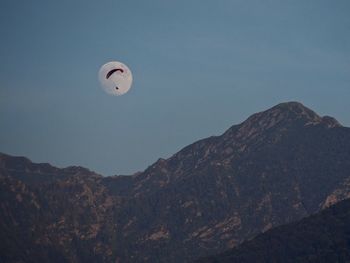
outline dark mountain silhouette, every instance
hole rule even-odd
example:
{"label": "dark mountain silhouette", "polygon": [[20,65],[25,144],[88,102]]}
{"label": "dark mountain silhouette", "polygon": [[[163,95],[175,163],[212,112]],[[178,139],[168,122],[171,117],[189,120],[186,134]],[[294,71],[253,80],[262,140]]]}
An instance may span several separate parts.
{"label": "dark mountain silhouette", "polygon": [[258,262],[263,263],[277,262],[286,263],[305,262],[309,263],[313,262],[317,263],[340,262],[350,262],[350,251],[349,247],[350,241],[350,200],[346,200],[338,203],[316,214],[297,222],[275,228],[257,236],[253,240],[245,242],[239,246],[222,254],[201,259],[196,261],[198,263],[254,263]]}
{"label": "dark mountain silhouette", "polygon": [[3,234],[0,259],[6,262],[27,260],[59,262],[183,262],[225,251],[273,227],[299,220],[350,196],[350,129],[342,126],[332,117],[321,117],[299,103],[291,102],[280,104],[266,111],[254,114],[241,124],[233,126],[220,136],[209,137],[186,147],[168,159],[160,159],[143,172],[130,176],[103,177],[81,167],[58,169],[46,164],[34,164],[25,158],[0,155],[1,212],[0,225]]}

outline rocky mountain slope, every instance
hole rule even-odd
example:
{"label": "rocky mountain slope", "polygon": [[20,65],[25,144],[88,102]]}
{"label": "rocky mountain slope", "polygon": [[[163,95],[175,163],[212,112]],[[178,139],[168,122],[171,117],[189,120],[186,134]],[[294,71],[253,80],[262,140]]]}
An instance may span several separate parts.
{"label": "rocky mountain slope", "polygon": [[350,252],[349,248],[350,236],[350,200],[344,200],[316,214],[297,222],[278,227],[259,235],[252,240],[248,241],[233,249],[222,254],[201,259],[196,261],[198,263],[255,263],[257,262],[264,263],[274,262],[279,263],[292,263],[297,262],[302,263],[306,263],[350,262]]}
{"label": "rocky mountain slope", "polygon": [[130,176],[103,177],[80,167],[58,169],[46,164],[33,164],[25,158],[0,155],[1,212],[0,226],[4,233],[0,259],[6,262],[31,258],[35,261],[74,262],[183,262],[227,250],[273,227],[301,219],[350,196],[350,129],[342,126],[332,117],[321,117],[299,103],[292,102],[280,104],[266,111],[254,114],[241,124],[233,126],[220,136],[209,137],[186,147],[168,159],[160,159],[143,172]]}

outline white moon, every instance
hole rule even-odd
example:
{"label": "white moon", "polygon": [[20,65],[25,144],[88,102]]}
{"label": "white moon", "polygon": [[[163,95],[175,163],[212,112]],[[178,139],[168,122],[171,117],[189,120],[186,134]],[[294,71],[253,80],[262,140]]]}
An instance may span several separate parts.
{"label": "white moon", "polygon": [[99,73],[99,79],[102,86],[105,91],[106,92],[111,95],[118,96],[122,95],[128,92],[131,87],[132,81],[132,74],[129,68],[124,64],[120,62],[116,61],[112,61],[105,64],[100,68]]}

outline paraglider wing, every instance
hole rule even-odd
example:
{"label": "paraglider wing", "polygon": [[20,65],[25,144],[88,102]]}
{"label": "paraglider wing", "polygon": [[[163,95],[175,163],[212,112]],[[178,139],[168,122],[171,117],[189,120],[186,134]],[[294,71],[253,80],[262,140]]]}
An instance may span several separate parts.
{"label": "paraglider wing", "polygon": [[99,80],[104,91],[110,95],[119,96],[123,95],[128,92],[131,87],[133,78],[132,77],[132,73],[126,65],[121,62],[115,61],[111,61],[101,66],[98,75]]}
{"label": "paraglider wing", "polygon": [[120,68],[115,69],[111,70],[107,73],[106,78],[107,79],[114,73],[118,71],[120,71],[122,74],[124,71],[124,70]]}

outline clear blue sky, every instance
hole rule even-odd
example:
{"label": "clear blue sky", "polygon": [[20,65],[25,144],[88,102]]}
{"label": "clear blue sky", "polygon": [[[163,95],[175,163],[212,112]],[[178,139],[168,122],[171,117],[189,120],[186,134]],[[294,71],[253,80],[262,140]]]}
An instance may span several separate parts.
{"label": "clear blue sky", "polygon": [[[350,1],[294,0],[286,1],[210,0],[100,1],[0,0],[0,152],[16,155],[24,155],[36,162],[49,162],[57,166],[82,165],[105,175],[128,174],[144,169],[160,157],[166,158],[188,144],[205,137],[220,134],[232,125],[241,122],[250,115],[284,101],[297,100],[319,113],[336,117],[343,125],[350,126]],[[134,84],[129,93],[120,97],[108,96],[100,87],[97,77],[99,66],[111,60],[118,60],[127,64],[133,72]]]}

